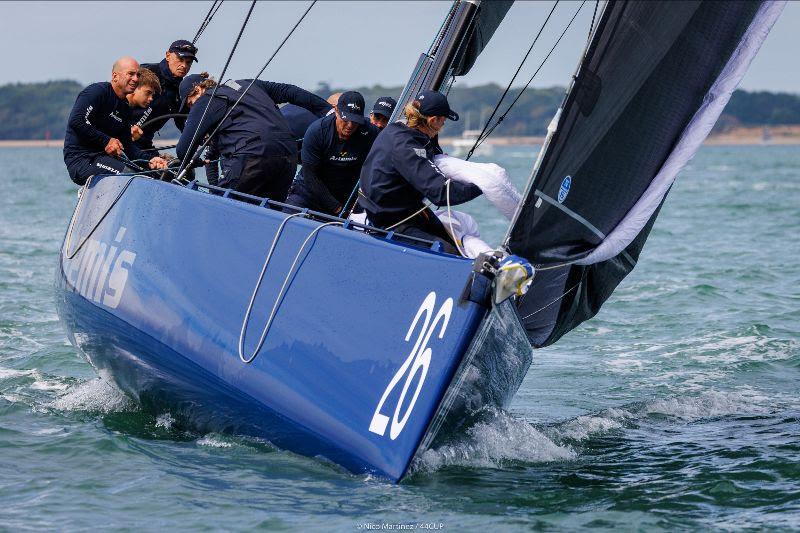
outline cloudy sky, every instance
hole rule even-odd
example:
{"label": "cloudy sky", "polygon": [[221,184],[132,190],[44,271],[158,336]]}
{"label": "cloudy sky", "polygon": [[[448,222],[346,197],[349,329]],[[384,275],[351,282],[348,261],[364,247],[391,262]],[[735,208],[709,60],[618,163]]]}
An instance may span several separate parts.
{"label": "cloudy sky", "polygon": [[[0,49],[3,56],[0,83],[71,79],[86,83],[108,79],[111,64],[117,57],[129,54],[144,62],[155,62],[161,59],[168,44],[177,37],[191,39],[212,2],[186,2],[0,2]],[[427,1],[320,1],[261,78],[289,82],[312,89],[321,81],[340,87],[380,84],[401,85],[406,81],[420,53],[427,49],[451,2]],[[517,1],[473,71],[459,84],[507,83],[552,4],[548,1]],[[800,2],[790,2],[741,85],[744,89],[800,92],[800,74],[797,57],[800,23]],[[308,2],[258,2],[226,77],[245,78],[255,75],[308,5]],[[218,76],[250,3],[227,0],[200,40],[199,67]],[[537,88],[565,84],[573,71],[586,38],[594,2],[587,2],[564,40],[533,83]],[[572,1],[562,1],[519,78],[527,80],[580,4]]]}

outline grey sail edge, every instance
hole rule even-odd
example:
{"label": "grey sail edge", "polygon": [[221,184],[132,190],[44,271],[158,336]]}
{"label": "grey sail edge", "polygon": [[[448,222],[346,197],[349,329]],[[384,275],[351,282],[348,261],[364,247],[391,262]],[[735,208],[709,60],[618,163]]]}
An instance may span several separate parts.
{"label": "grey sail edge", "polygon": [[672,182],[706,137],[782,9],[784,2],[697,2],[667,3],[618,1],[607,4],[557,119],[555,130],[544,148],[522,204],[509,231],[506,249],[552,271],[540,272],[518,310],[534,347],[547,346],[594,314],[634,266]]}

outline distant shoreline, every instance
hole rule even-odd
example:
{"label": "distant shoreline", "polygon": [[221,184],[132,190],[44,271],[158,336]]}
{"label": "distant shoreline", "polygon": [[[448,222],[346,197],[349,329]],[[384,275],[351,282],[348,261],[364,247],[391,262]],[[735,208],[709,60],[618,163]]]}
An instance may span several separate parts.
{"label": "distant shoreline", "polygon": [[[800,145],[800,125],[789,125],[791,126],[749,127],[737,127],[722,133],[714,134],[707,138],[704,145]],[[517,136],[513,137],[490,137],[485,143],[496,146],[524,146],[539,145],[543,143],[545,137],[537,136]],[[64,142],[60,140],[0,140],[0,148],[62,148]],[[156,147],[174,145],[178,140],[161,140],[155,143]],[[459,137],[444,137],[439,140],[442,145],[450,145]]]}

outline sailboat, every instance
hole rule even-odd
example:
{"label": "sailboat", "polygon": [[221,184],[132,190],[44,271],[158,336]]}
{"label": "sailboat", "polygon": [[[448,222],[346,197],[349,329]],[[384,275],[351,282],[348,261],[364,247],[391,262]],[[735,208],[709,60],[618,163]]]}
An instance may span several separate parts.
{"label": "sailboat", "polygon": [[[451,140],[449,144],[450,148],[448,154],[454,157],[462,157],[468,154],[471,149],[476,145],[484,132],[480,129],[474,129],[470,128],[469,114],[467,114],[467,119],[465,127],[460,137]],[[493,155],[494,152],[493,145],[489,143],[480,144],[480,152],[482,156],[487,157]]]}
{"label": "sailboat", "polygon": [[[286,450],[331,461],[355,473],[370,473],[398,483],[408,472],[415,456],[464,425],[471,414],[488,405],[507,407],[531,364],[534,348],[548,345],[594,315],[634,266],[670,187],[710,130],[784,6],[781,2],[739,1],[636,2],[608,1],[600,14],[565,97],[550,126],[519,207],[499,250],[525,258],[536,268],[527,294],[499,299],[491,262],[445,254],[432,242],[399,240],[394,233],[300,210],[274,202],[199,183],[177,186],[138,175],[94,176],[83,189],[61,246],[56,271],[56,308],[70,340],[102,375],[146,406],[167,407],[174,416],[188,418],[199,429],[259,436]],[[422,89],[446,90],[447,80],[467,74],[508,11],[512,2],[455,0],[429,50],[422,54],[400,98],[398,110]]]}

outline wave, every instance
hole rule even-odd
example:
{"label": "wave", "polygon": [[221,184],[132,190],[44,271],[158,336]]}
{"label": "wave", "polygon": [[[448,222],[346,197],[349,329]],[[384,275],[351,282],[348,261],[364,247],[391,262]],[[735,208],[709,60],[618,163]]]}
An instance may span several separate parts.
{"label": "wave", "polygon": [[215,434],[207,434],[201,438],[196,441],[197,445],[202,446],[214,448],[230,448],[234,446],[234,443],[230,441],[225,439],[223,436]]}
{"label": "wave", "polygon": [[70,388],[51,403],[50,407],[62,411],[90,411],[104,413],[130,411],[136,409],[136,404],[116,386],[100,378],[80,383]]}
{"label": "wave", "polygon": [[433,472],[447,466],[457,466],[473,468],[501,468],[511,463],[541,463],[579,459],[581,442],[634,427],[646,421],[659,423],[665,421],[684,423],[726,416],[747,415],[765,415],[773,410],[775,399],[748,388],[729,392],[707,391],[699,395],[662,398],[633,403],[549,424],[535,424],[503,411],[487,411],[481,419],[464,433],[441,446],[429,449],[419,455],[412,466],[412,472]]}
{"label": "wave", "polygon": [[428,449],[419,456],[412,467],[412,471],[434,471],[446,466],[492,467],[499,468],[510,462],[520,462],[533,463],[572,460],[578,455],[568,446],[561,446],[532,425],[503,411],[487,412],[485,418],[471,427],[454,442],[435,449]]}

